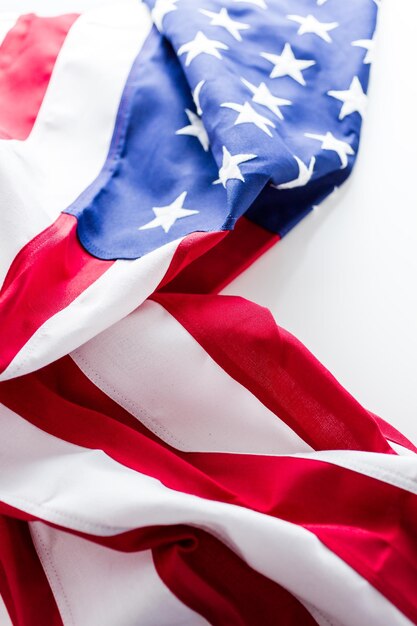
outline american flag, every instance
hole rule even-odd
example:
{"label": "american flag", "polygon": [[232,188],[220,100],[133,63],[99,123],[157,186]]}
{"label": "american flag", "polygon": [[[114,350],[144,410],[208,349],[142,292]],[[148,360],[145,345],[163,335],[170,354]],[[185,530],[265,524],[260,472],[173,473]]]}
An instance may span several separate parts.
{"label": "american flag", "polygon": [[417,624],[417,449],[390,425],[361,406],[294,336],[278,326],[268,310],[239,297],[219,295],[221,289],[285,234],[348,177],[357,154],[367,90],[378,4],[373,0],[146,0],[124,0],[72,14],[45,16],[3,14],[0,23],[0,170],[1,181],[0,318],[0,587],[6,623],[15,626],[170,626],[180,625],[391,626]]}

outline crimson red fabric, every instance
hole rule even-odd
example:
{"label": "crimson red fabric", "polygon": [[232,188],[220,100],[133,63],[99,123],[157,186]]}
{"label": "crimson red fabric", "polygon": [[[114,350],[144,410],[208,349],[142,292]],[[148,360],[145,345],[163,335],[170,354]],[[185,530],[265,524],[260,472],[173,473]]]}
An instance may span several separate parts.
{"label": "crimson red fabric", "polygon": [[[417,560],[416,545],[414,541],[417,518],[415,504],[405,494],[402,501],[392,506],[401,506],[401,518],[392,526],[387,527],[384,533],[379,536],[370,533],[368,527],[363,528],[351,526],[333,528],[331,525],[312,530],[324,544],[355,569],[357,562],[361,562],[360,574],[367,580],[394,604],[410,619],[413,624],[417,624],[416,587]],[[373,504],[373,494],[370,492],[368,505],[370,512]],[[363,559],[364,551],[368,557]],[[353,500],[351,506],[357,506]],[[386,518],[391,514],[387,511]],[[307,529],[311,528],[306,524]]]}
{"label": "crimson red fabric", "polygon": [[47,319],[67,306],[112,265],[113,261],[103,261],[91,256],[80,244],[76,234],[76,218],[62,213],[55,222],[27,244],[15,258],[8,272],[0,292],[0,342],[2,346],[0,362],[0,372],[4,370],[19,351],[36,331]]}
{"label": "crimson red fabric", "polygon": [[0,138],[23,140],[27,138],[34,124],[46,91],[57,56],[70,28],[78,16],[74,14],[70,14],[51,17],[40,17],[33,14],[20,16],[15,25],[7,34],[0,48]]}
{"label": "crimson red fabric", "polygon": [[205,259],[212,249],[216,250],[220,242],[226,238],[228,231],[208,233],[199,232],[193,233],[185,237],[181,242],[174,254],[167,271],[156,290],[165,290],[168,285],[183,285],[183,276],[188,276],[188,268],[199,264],[201,258]]}
{"label": "crimson red fabric", "polygon": [[[239,626],[275,625],[278,614],[287,626],[314,626],[316,622],[300,602],[285,589],[254,570],[216,538],[201,529],[185,525],[159,526],[141,528],[111,537],[98,537],[70,530],[73,534],[103,546],[122,551],[133,552],[151,549],[157,573],[168,588],[186,605],[205,617],[214,626],[223,626],[227,623]],[[23,577],[18,577],[10,582],[4,577],[13,575],[15,563],[10,561],[3,551],[0,536],[0,590],[4,595],[14,626],[39,626],[43,621],[24,621],[27,617],[20,619],[19,612],[30,599],[26,592],[38,592],[37,601],[41,612],[49,598],[43,586],[46,576],[36,576],[35,589],[30,585],[32,581],[27,577],[36,575],[31,558],[35,559],[34,564],[40,567],[32,543],[30,555],[19,551],[19,565],[27,574]],[[2,530],[2,518],[10,525],[19,524],[23,534],[27,535],[27,525],[19,519],[39,520],[0,502],[0,513],[12,514],[16,520],[0,515],[0,535]],[[35,610],[32,617],[37,618],[49,615]],[[61,622],[50,619],[51,626],[61,626]],[[62,528],[54,524],[47,524],[58,529]],[[8,593],[11,586],[14,594]],[[14,548],[10,544],[9,551]]]}
{"label": "crimson red fabric", "polygon": [[[0,372],[4,371],[19,351],[43,323],[70,304],[78,296],[110,268],[114,261],[101,260],[90,255],[82,246],[77,236],[77,219],[73,216],[63,213],[58,219],[20,250],[9,269],[0,292],[0,340],[2,344],[0,363]],[[200,266],[199,259],[212,260],[217,269],[216,280],[220,278],[227,264],[223,254],[228,254],[240,242],[245,246],[250,237],[252,225],[239,228],[238,235],[231,244],[216,251],[227,239],[226,232],[212,233],[194,233],[183,239],[176,250],[166,273],[159,287],[181,285],[190,278],[186,267],[193,267],[190,273],[196,281]],[[261,247],[269,237],[266,230],[254,237],[253,252],[261,253]],[[230,267],[235,272],[242,270],[244,261],[242,255],[235,254],[235,264]],[[207,259],[207,254],[213,255]]]}
{"label": "crimson red fabric", "polygon": [[173,315],[215,361],[236,380],[246,387],[308,443],[315,449],[353,449],[392,453],[374,418],[354,399],[298,340],[285,330],[277,326],[269,310],[239,297],[209,295],[158,293],[151,297]]}
{"label": "crimson red fabric", "polygon": [[154,563],[160,577],[176,596],[185,604],[203,616],[214,626],[222,626],[229,624],[236,626],[276,626],[277,622],[290,626],[316,626],[316,622],[300,602],[286,590],[249,567],[231,550],[220,541],[208,533],[196,528],[190,529],[190,543],[182,543],[164,544],[153,550]]}
{"label": "crimson red fabric", "polygon": [[182,269],[173,279],[169,271],[158,289],[165,292],[188,293],[216,293],[222,289],[248,267],[269,248],[279,241],[279,236],[264,229],[242,216],[236,224],[234,230],[221,233],[222,237],[206,252]]}
{"label": "crimson red fabric", "polygon": [[101,449],[120,463],[157,479],[171,489],[248,508],[301,525],[311,531],[336,554],[340,556],[409,617],[417,622],[417,597],[413,591],[417,585],[417,537],[410,527],[417,524],[417,496],[397,487],[346,469],[312,459],[238,454],[181,452],[167,445],[93,385],[77,368],[70,358],[66,357],[35,373],[0,384],[0,401],[40,428],[60,438],[88,448]]}
{"label": "crimson red fabric", "polygon": [[33,544],[28,525],[25,521],[14,519],[5,515],[0,515],[0,592],[14,626],[64,626],[49,584]]}

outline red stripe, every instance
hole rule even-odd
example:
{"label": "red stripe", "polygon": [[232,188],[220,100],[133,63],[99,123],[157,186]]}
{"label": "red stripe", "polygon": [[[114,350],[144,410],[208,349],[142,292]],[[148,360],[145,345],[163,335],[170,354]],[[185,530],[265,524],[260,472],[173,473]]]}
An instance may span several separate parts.
{"label": "red stripe", "polygon": [[[34,238],[18,253],[9,269],[0,292],[0,373],[4,370],[32,336],[48,319],[71,304],[82,292],[96,281],[115,262],[98,259],[89,254],[80,243],[76,233],[77,223],[75,216],[62,213],[54,223]],[[232,249],[241,242],[244,250],[249,251],[252,228],[247,226],[240,227],[236,238],[227,239],[226,232],[212,233],[193,233],[183,239],[176,250],[159,288],[165,285],[171,290],[192,282],[191,276],[197,285],[200,268],[213,260],[213,281],[227,280],[227,270],[235,272],[243,268],[243,256]],[[252,245],[252,260],[256,250],[261,253],[261,244],[265,246],[270,237],[268,231],[258,232],[255,227]],[[208,278],[204,286],[210,286]],[[204,258],[204,263],[200,263],[199,258]],[[191,269],[189,273],[186,267],[191,265]],[[226,241],[232,242],[223,246]]]}
{"label": "red stripe", "polygon": [[228,623],[237,626],[274,626],[278,623],[288,626],[315,626],[316,622],[298,600],[286,590],[246,565],[238,556],[221,542],[208,533],[196,528],[189,528],[190,536],[188,543],[178,542],[162,545],[153,551],[155,567],[161,578],[171,591],[185,604],[203,616],[214,626],[223,626]]}
{"label": "red stripe", "polygon": [[192,268],[201,258],[206,258],[213,248],[216,249],[219,244],[227,235],[228,231],[208,233],[200,232],[191,233],[183,239],[176,250],[166,273],[156,290],[162,289],[164,290],[174,284],[181,282],[181,278],[191,264]]}
{"label": "red stripe", "polygon": [[231,493],[239,494],[240,504],[302,526],[316,535],[322,543],[354,569],[415,623],[417,623],[417,599],[415,591],[417,587],[417,497],[413,494],[383,482],[346,469],[317,461],[292,458],[257,458],[231,455],[228,463],[218,455],[200,454],[198,460],[199,469],[221,484],[227,473],[227,486]]}
{"label": "red stripe", "polygon": [[[71,533],[104,546],[123,551],[131,552],[152,549],[154,561],[157,572],[164,583],[179,600],[207,619],[214,626],[222,626],[226,623],[238,626],[275,626],[277,614],[286,626],[312,626],[316,623],[300,602],[285,589],[254,570],[221,542],[208,533],[200,529],[185,525],[145,527],[110,537],[98,537],[70,530]],[[6,513],[15,517],[33,520],[39,519],[21,512],[0,502],[0,513]],[[59,530],[63,528],[55,524],[47,524]],[[7,566],[4,571],[11,576]],[[21,626],[21,622],[16,622],[14,626]],[[18,524],[28,526],[19,520]],[[0,575],[0,591],[2,589]]]}
{"label": "red stripe", "polygon": [[[51,317],[68,306],[86,289],[110,268],[114,261],[101,260],[91,255],[84,249],[77,236],[77,221],[74,216],[62,213],[55,222],[26,244],[17,255],[9,269],[0,292],[0,372],[4,371],[16,355],[39,328]],[[199,255],[203,254],[223,237],[225,233],[193,233],[182,241],[175,252],[162,284],[174,278],[188,263],[192,263]]]}
{"label": "red stripe", "polygon": [[15,25],[6,36],[0,48],[0,139],[26,139],[32,129],[45,94],[57,56],[70,28],[78,16],[73,14],[63,15],[56,17],[39,17],[31,14],[20,17]]}
{"label": "red stripe", "polygon": [[55,314],[66,307],[112,265],[113,261],[103,261],[91,256],[79,243],[76,233],[76,218],[66,214],[61,214],[57,221],[33,239],[21,250],[12,263],[0,292],[0,343],[2,347],[0,355],[0,372],[6,368],[15,356],[40,326]]}
{"label": "red stripe", "polygon": [[155,293],[152,298],[166,308],[218,364],[236,380],[246,387],[308,443],[315,449],[354,449],[381,452],[392,452],[372,416],[354,400],[300,342],[283,329],[277,326],[270,312],[266,309],[239,297]]}
{"label": "red stripe", "polygon": [[47,579],[34,547],[27,523],[23,521],[0,515],[0,591],[14,626],[39,626],[43,624],[50,626],[64,626]]}
{"label": "red stripe", "polygon": [[216,293],[225,287],[230,282],[251,265],[254,261],[279,240],[279,236],[266,230],[247,219],[243,217],[237,222],[233,231],[228,231],[216,234],[223,237],[204,254],[201,254],[175,277],[168,273],[167,277],[163,281],[160,286],[160,291],[180,293]]}
{"label": "red stripe", "polygon": [[417,535],[414,530],[417,524],[417,497],[396,487],[340,467],[310,459],[215,453],[185,453],[174,449],[160,441],[139,422],[94,386],[77,368],[70,358],[65,358],[33,374],[0,384],[0,397],[3,403],[39,427],[60,438],[88,448],[101,449],[120,463],[157,479],[172,489],[206,498],[239,505],[298,524],[310,530],[335,553],[340,556],[411,619],[417,621],[417,598],[414,591],[417,585]]}

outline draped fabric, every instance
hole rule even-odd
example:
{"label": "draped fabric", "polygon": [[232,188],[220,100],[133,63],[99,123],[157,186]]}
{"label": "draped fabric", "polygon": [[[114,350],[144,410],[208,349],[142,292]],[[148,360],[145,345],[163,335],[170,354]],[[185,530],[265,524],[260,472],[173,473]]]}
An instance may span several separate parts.
{"label": "draped fabric", "polygon": [[3,16],[0,52],[0,284],[0,617],[15,626],[258,625],[404,626],[417,623],[417,449],[401,433],[359,404],[295,337],[279,326],[267,309],[239,297],[220,295],[221,289],[273,245],[350,174],[357,153],[366,94],[377,7],[373,0],[337,1],[232,0],[195,3],[190,0],[123,1],[76,14]]}

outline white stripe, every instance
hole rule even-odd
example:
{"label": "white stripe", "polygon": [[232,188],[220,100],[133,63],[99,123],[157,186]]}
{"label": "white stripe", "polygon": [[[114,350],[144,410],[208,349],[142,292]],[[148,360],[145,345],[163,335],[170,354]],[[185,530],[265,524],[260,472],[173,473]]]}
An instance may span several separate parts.
{"label": "white stripe", "polygon": [[319,626],[342,626],[341,622],[336,621],[334,617],[331,620],[315,607],[309,603],[306,602],[299,599],[305,608],[307,609]]}
{"label": "white stripe", "polygon": [[47,320],[28,341],[0,376],[0,380],[4,380],[25,374],[41,367],[65,355],[127,315],[144,301],[155,289],[165,274],[177,247],[183,239],[179,239],[163,246],[136,260],[117,260],[108,270],[86,289],[68,306]]}
{"label": "white stripe", "polygon": [[308,459],[322,461],[348,469],[376,479],[413,493],[417,495],[417,457],[415,454],[411,455],[396,455],[368,452],[349,450],[331,450],[327,451],[313,452],[309,454],[297,454],[293,456]]}
{"label": "white stripe", "polygon": [[3,599],[0,593],[0,625],[3,626],[13,626],[12,622],[9,615]]}
{"label": "white stripe", "polygon": [[275,454],[310,451],[311,447],[252,394],[218,365],[176,319],[157,303],[148,300],[138,309],[100,335],[78,349],[72,356],[82,371],[98,387],[132,414],[163,440],[173,446],[185,451],[209,451]]}
{"label": "white stripe", "polygon": [[122,92],[133,61],[142,46],[151,27],[149,11],[136,0],[125,0],[115,5],[91,11],[78,18],[70,30],[59,54],[43,101],[31,134],[26,141],[8,140],[0,141],[0,230],[2,234],[2,245],[0,251],[0,285],[13,259],[22,247],[57,218],[98,175],[106,159]]}
{"label": "white stripe", "polygon": [[155,569],[151,551],[124,553],[113,550],[47,526],[40,522],[31,522],[30,529],[36,549],[46,573],[62,619],[65,626],[208,626],[208,622],[177,599],[161,580]]}
{"label": "white stripe", "polygon": [[244,558],[253,568],[284,586],[295,595],[345,626],[380,626],[385,623],[394,626],[410,626],[410,621],[350,567],[328,549],[310,532],[299,526],[237,506],[204,499],[169,489],[156,480],[122,466],[101,451],[82,448],[54,437],[40,430],[2,406],[0,413],[0,429],[3,435],[0,439],[0,500],[54,523],[83,532],[106,536],[149,525],[186,523],[204,528],[222,540]]}

